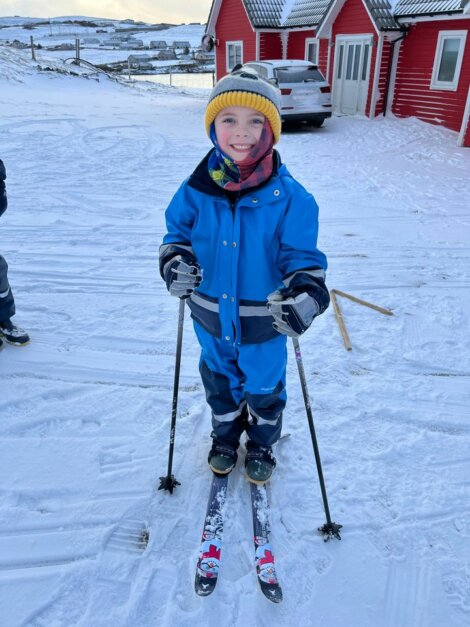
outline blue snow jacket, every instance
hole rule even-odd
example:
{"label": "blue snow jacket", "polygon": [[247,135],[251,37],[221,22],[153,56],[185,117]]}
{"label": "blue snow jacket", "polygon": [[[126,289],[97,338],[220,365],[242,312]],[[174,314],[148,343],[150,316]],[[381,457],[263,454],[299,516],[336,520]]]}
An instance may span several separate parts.
{"label": "blue snow jacket", "polygon": [[317,249],[318,221],[318,207],[313,197],[290,174],[285,165],[281,164],[279,155],[275,150],[273,175],[259,187],[246,190],[240,194],[225,191],[214,183],[208,173],[207,163],[210,152],[188,179],[184,181],[176,193],[166,211],[167,233],[160,248],[160,270],[162,277],[165,265],[178,254],[193,257],[202,269],[203,281],[188,300],[192,318],[211,334],[235,344],[264,342],[280,335],[272,326],[273,318],[266,306],[268,294],[282,287],[292,288],[294,293],[309,292],[319,303],[321,314],[329,305],[329,294],[324,282],[327,264],[325,255]]}

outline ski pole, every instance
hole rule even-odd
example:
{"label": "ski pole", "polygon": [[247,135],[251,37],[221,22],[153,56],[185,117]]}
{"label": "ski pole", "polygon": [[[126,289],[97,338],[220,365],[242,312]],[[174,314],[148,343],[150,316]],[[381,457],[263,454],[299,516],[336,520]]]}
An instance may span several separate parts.
{"label": "ski pole", "polygon": [[343,526],[331,521],[325,484],[323,474],[318,444],[316,436],[311,407],[308,392],[305,373],[298,338],[292,338],[304,400],[310,431],[314,452],[323,502],[326,518],[326,523],[318,529],[323,535],[326,541],[333,537],[341,539],[339,531]]}
{"label": "ski pole", "polygon": [[168,490],[172,494],[175,487],[180,484],[175,478],[172,472],[175,433],[179,384],[180,369],[181,361],[182,343],[184,320],[185,298],[180,298],[179,307],[178,328],[177,337],[176,356],[173,393],[172,412],[170,431],[169,451],[167,476],[160,478],[160,484],[158,489]]}

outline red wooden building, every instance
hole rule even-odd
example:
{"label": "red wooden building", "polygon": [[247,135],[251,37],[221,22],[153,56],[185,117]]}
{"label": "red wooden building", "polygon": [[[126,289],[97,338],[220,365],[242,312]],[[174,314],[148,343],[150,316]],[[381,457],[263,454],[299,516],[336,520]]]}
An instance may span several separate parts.
{"label": "red wooden building", "polygon": [[414,116],[431,123],[442,125],[459,132],[459,145],[470,146],[469,110],[470,106],[470,2],[465,0],[399,0],[394,13],[395,18],[406,30],[406,36],[398,45],[393,76],[395,82],[394,87],[393,100],[390,104],[392,112],[399,117]]}
{"label": "red wooden building", "polygon": [[467,35],[470,28],[470,0],[399,0],[393,11],[389,0],[213,0],[205,34],[215,43],[217,79],[226,74],[236,63],[267,59],[307,59],[317,63],[332,85],[334,111],[344,114],[361,114],[372,118],[390,111],[399,117],[414,116],[431,123],[440,124],[459,132],[459,145],[470,146],[470,39]]}

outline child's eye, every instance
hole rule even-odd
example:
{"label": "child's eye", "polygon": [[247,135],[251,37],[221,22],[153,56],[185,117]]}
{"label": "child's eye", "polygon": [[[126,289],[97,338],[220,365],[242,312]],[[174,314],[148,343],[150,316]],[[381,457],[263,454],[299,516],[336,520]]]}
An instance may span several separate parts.
{"label": "child's eye", "polygon": [[222,119],[222,123],[230,124],[234,123],[234,119],[229,117]]}
{"label": "child's eye", "polygon": [[259,118],[254,118],[252,121],[253,124],[255,125],[264,124],[264,120],[263,120]]}

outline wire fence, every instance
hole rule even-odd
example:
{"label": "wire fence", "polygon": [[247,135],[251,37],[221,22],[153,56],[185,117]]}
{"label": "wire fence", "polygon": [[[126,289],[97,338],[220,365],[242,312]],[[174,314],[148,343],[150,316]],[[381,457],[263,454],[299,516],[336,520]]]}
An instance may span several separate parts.
{"label": "wire fence", "polygon": [[92,41],[80,40],[77,36],[74,41],[63,42],[57,46],[46,46],[36,43],[30,35],[29,45],[24,42],[20,46],[30,48],[33,59],[43,54],[57,59],[69,62],[73,59],[84,61],[108,72],[125,75],[134,80],[144,80],[177,87],[201,89],[211,89],[215,83],[215,74],[213,61],[207,60],[197,60],[190,54],[176,56],[172,59],[163,60],[159,58],[158,51],[146,49],[137,50],[133,49],[121,49],[114,47],[103,48]]}
{"label": "wire fence", "polygon": [[188,88],[204,88],[211,89],[215,83],[215,72],[171,72],[167,74],[144,74],[146,75],[131,74],[132,79],[149,81],[177,87]]}

